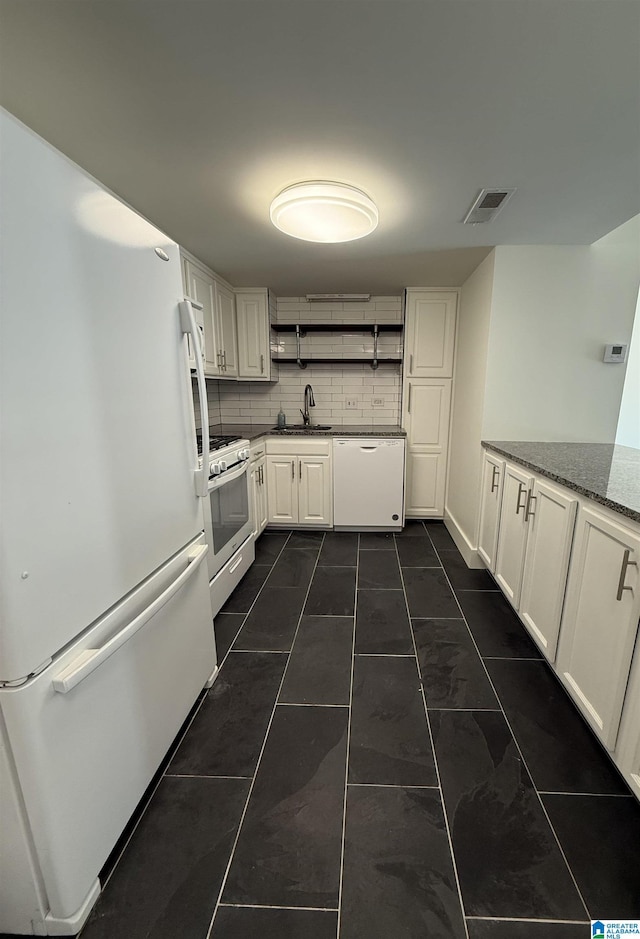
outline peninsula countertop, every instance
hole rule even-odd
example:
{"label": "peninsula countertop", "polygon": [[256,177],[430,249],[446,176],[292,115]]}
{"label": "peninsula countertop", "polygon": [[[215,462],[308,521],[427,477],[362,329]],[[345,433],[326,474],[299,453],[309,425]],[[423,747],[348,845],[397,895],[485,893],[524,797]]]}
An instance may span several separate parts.
{"label": "peninsula countertop", "polygon": [[483,446],[574,491],[583,495],[633,520],[640,522],[640,450],[611,444],[591,443],[518,441],[482,441]]}

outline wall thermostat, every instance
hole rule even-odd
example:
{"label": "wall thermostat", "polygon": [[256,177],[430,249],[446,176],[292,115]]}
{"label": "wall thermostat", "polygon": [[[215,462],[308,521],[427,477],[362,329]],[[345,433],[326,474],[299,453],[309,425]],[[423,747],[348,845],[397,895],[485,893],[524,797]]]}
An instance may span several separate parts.
{"label": "wall thermostat", "polygon": [[609,344],[605,346],[603,361],[607,363],[624,363],[626,359],[628,344]]}

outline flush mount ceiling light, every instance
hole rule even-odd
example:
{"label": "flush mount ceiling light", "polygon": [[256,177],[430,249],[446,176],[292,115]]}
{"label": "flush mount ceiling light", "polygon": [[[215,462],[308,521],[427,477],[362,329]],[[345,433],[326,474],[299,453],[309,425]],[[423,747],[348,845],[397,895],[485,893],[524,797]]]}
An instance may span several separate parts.
{"label": "flush mount ceiling light", "polygon": [[271,202],[270,215],[272,223],[285,234],[306,241],[329,243],[345,242],[361,238],[371,233],[378,225],[378,211],[374,202],[363,192],[355,188],[341,183],[324,181],[311,181],[297,184],[286,188]]}

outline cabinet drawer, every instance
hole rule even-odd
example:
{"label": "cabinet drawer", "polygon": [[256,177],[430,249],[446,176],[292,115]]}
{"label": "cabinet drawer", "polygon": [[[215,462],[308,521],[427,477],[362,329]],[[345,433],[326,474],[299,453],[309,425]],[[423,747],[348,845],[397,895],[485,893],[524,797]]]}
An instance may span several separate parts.
{"label": "cabinet drawer", "polygon": [[332,437],[315,438],[300,436],[288,438],[278,436],[268,438],[266,442],[266,452],[270,455],[299,456],[331,456]]}

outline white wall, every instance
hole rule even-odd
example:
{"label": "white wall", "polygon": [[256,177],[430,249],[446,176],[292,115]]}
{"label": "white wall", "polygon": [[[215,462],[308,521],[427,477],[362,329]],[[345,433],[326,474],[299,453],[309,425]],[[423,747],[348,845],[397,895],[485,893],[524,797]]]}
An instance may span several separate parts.
{"label": "white wall", "polygon": [[636,309],[633,334],[628,354],[625,381],[616,435],[616,444],[640,449],[640,295],[639,293]]}
{"label": "white wall", "polygon": [[635,309],[629,298],[637,293],[638,257],[632,258],[626,245],[615,244],[615,237],[610,236],[592,246],[499,246],[496,251],[483,432],[485,439],[614,442],[624,379],[624,370],[601,361],[606,342],[629,342]]}
{"label": "white wall", "polygon": [[492,297],[495,253],[491,252],[463,285],[460,294],[458,315],[449,471],[446,512],[469,543],[474,546],[478,521],[480,477],[482,467],[480,442],[483,420],[487,358]]}

